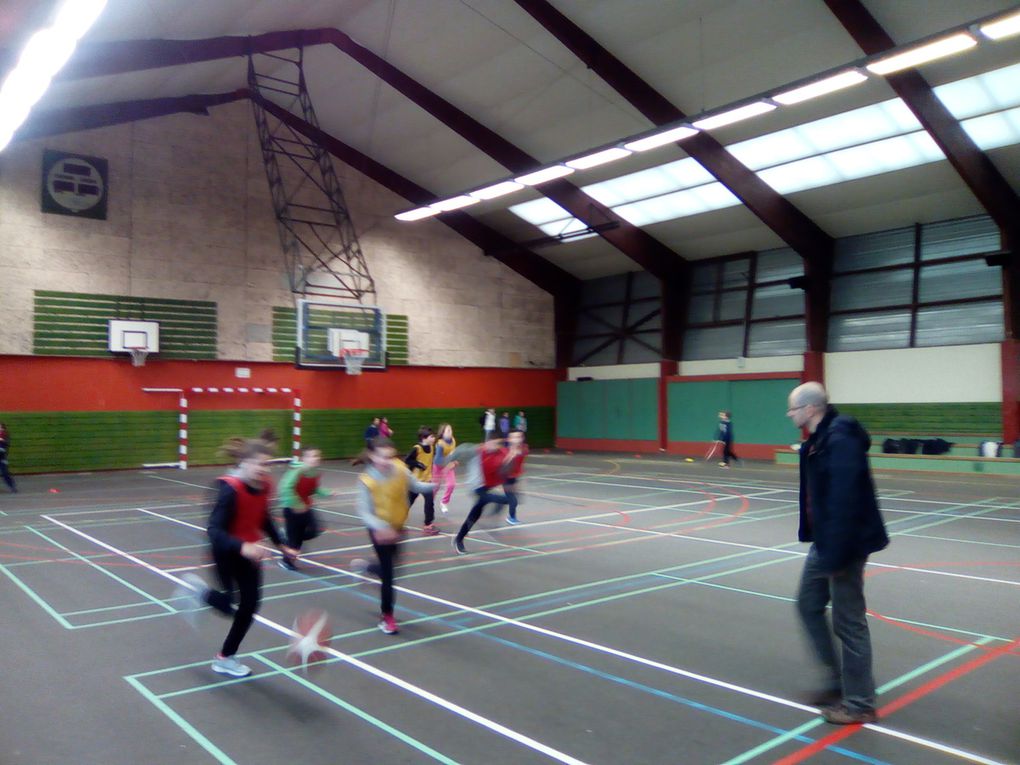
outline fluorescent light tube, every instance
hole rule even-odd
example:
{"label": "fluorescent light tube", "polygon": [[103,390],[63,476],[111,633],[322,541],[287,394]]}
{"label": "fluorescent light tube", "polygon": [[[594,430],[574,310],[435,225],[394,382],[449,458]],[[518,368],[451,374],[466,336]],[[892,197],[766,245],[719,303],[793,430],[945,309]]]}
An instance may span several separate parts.
{"label": "fluorescent light tube", "polygon": [[988,38],[995,40],[1002,39],[1020,33],[1020,12],[994,22],[982,25],[980,29],[981,34]]}
{"label": "fluorescent light tube", "polygon": [[397,220],[406,221],[414,221],[433,216],[439,213],[439,210],[429,207],[423,207],[399,213],[394,216]]}
{"label": "fluorescent light tube", "polygon": [[703,130],[710,130],[769,112],[777,108],[774,104],[763,101],[759,101],[699,120],[692,123],[694,127]]}
{"label": "fluorescent light tube", "polygon": [[575,169],[580,170],[586,169],[602,165],[630,155],[632,152],[624,148],[614,147],[582,157],[567,161],[566,165]]}
{"label": "fluorescent light tube", "polygon": [[515,178],[516,182],[529,186],[536,185],[574,173],[574,169],[563,165],[555,165]]}
{"label": "fluorescent light tube", "polygon": [[480,199],[466,195],[459,195],[457,196],[434,203],[430,207],[441,212],[444,212],[458,209],[478,203]]}
{"label": "fluorescent light tube", "polygon": [[967,33],[959,33],[949,37],[888,57],[867,65],[867,69],[875,74],[884,75],[912,67],[963,51],[977,45],[977,41]]}
{"label": "fluorescent light tube", "polygon": [[791,105],[847,88],[866,81],[867,76],[856,70],[850,70],[773,96],[771,99],[783,105]]}
{"label": "fluorescent light tube", "polygon": [[691,127],[685,126],[679,127],[625,144],[624,148],[634,152],[639,152],[648,150],[668,144],[677,142],[689,137],[697,134],[699,131]]}
{"label": "fluorescent light tube", "polygon": [[470,195],[480,200],[486,200],[500,197],[518,190],[524,188],[522,184],[511,181],[505,181],[474,191],[470,192]]}

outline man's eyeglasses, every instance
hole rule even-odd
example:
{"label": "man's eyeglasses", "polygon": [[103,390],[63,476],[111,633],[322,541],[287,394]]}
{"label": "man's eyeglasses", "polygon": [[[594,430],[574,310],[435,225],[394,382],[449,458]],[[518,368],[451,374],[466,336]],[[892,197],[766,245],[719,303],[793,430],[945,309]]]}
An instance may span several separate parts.
{"label": "man's eyeglasses", "polygon": [[792,407],[788,407],[787,412],[788,413],[789,413],[805,408],[809,405],[799,405],[801,406]]}

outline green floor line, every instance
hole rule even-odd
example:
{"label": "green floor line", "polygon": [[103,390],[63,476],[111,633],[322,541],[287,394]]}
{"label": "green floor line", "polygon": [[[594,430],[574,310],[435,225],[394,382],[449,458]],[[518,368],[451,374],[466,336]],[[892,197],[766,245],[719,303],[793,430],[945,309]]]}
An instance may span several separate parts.
{"label": "green floor line", "polygon": [[124,678],[129,683],[145,698],[211,755],[220,765],[236,765],[236,763],[193,726],[141,684],[129,676]]}
{"label": "green floor line", "polygon": [[[722,765],[739,765],[750,760],[824,724],[824,718],[818,717],[757,746],[726,762]],[[928,662],[900,676],[876,689],[877,693],[880,695],[908,682],[965,654],[977,649],[978,645],[982,645],[990,641],[980,640],[977,645],[963,646],[943,656]]]}
{"label": "green floor line", "polygon": [[258,659],[275,670],[279,674],[298,683],[328,701],[396,738],[409,746],[446,765],[458,765],[457,762],[409,735],[395,728],[387,723],[312,683],[291,670],[280,665],[260,655]]}
{"label": "green floor line", "polygon": [[14,574],[9,571],[6,566],[0,565],[0,570],[10,579],[38,605],[59,624],[66,629],[72,629],[75,628],[43,599],[38,595],[26,584]]}
{"label": "green floor line", "polygon": [[[171,613],[177,613],[173,607],[153,596],[110,571],[105,567],[100,566],[90,561],[83,561],[104,575],[116,581],[124,586]],[[52,544],[64,550],[77,558],[81,558],[78,554],[61,544],[52,539],[43,533],[28,525],[26,528]]]}
{"label": "green floor line", "polygon": [[[477,607],[482,610],[488,610],[572,591],[681,570],[688,567],[705,565],[763,552],[782,552],[801,543],[792,542],[779,546],[750,551],[744,550],[711,559],[683,564],[655,571],[633,574],[565,587],[492,603]],[[794,559],[792,556],[715,573],[706,576],[678,580],[670,583],[626,592],[533,614],[514,617],[519,621],[526,621],[623,598],[652,592],[686,584],[702,584],[710,580]],[[359,657],[366,656],[385,651],[415,646],[423,643],[506,625],[504,622],[495,621],[491,623],[463,629],[453,633],[431,636],[353,655]],[[406,624],[416,624],[469,613],[458,609],[431,616],[410,620]],[[195,662],[133,675],[139,677],[162,674],[201,665],[206,662]],[[334,636],[334,640],[340,640],[374,631],[369,628]],[[939,625],[926,625],[940,629],[953,630]],[[974,503],[965,503],[959,507],[972,507]],[[955,519],[941,519],[935,523],[948,522]],[[192,689],[185,689],[174,694],[188,693]],[[990,512],[997,508],[991,508],[983,512]],[[431,572],[423,572],[418,575],[426,575]],[[999,639],[992,636],[985,636],[991,639]]]}
{"label": "green floor line", "polygon": [[[197,543],[192,544],[148,549],[143,550],[129,551],[134,555],[139,555],[178,550],[200,548],[204,548],[208,546],[207,544]],[[12,568],[37,565],[58,562],[66,562],[69,558],[54,559],[41,560],[21,561],[15,563],[5,564]],[[103,553],[81,554],[82,558],[92,561],[105,558],[116,558],[115,553],[105,552]]]}

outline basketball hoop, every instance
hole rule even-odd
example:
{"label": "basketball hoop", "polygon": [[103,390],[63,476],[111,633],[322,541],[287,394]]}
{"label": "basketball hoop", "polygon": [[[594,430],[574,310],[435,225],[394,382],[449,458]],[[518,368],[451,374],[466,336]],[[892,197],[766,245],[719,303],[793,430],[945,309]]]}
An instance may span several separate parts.
{"label": "basketball hoop", "polygon": [[368,350],[357,348],[341,349],[338,355],[345,368],[348,375],[360,375],[362,372],[362,367],[368,356]]}
{"label": "basketball hoop", "polygon": [[143,347],[141,348],[133,348],[127,349],[131,357],[133,366],[138,367],[144,366],[148,353],[148,349]]}

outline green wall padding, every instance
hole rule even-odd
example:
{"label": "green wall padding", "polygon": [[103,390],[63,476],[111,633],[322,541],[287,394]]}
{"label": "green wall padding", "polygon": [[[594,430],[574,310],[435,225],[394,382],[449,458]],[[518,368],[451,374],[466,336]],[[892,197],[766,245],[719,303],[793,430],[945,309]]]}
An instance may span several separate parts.
{"label": "green wall padding", "polygon": [[[178,460],[178,413],[174,411],[151,412],[58,412],[0,413],[0,419],[9,425],[12,441],[10,466],[13,474],[28,473],[136,468],[145,463],[164,463]],[[404,453],[415,442],[418,426],[425,424],[435,428],[442,421],[451,423],[460,442],[478,442],[482,436],[478,421],[481,409],[398,409],[379,412],[372,410],[304,410],[303,415],[303,442],[321,447],[327,459],[351,457],[363,448],[363,433],[373,415],[384,414],[389,418],[398,448]],[[232,436],[255,437],[265,428],[273,428],[279,437],[281,457],[290,454],[292,410],[190,410],[189,415],[189,465],[222,464],[225,459],[216,452],[223,441]],[[526,409],[529,423],[528,442],[534,449],[553,446],[554,407],[531,407]],[[519,408],[501,407],[515,415]]]}
{"label": "green wall padding", "polygon": [[[295,346],[297,334],[296,309],[289,307],[273,307],[273,361],[293,362],[295,358]],[[407,315],[386,314],[386,344],[387,364],[393,366],[408,365],[409,361],[408,331],[409,321]],[[360,317],[356,314],[348,314],[354,322]],[[323,347],[320,351],[326,351]]]}
{"label": "green wall padding", "polygon": [[985,436],[995,439],[1001,439],[1002,429],[1002,410],[999,402],[979,402],[973,403],[860,404],[835,404],[840,412],[851,415],[858,419],[870,433],[890,436],[907,435],[947,436],[962,435]]}
{"label": "green wall padding", "polygon": [[598,380],[579,382],[562,382],[557,384],[557,435],[562,438],[629,440],[658,440],[658,380],[653,379]]}
{"label": "green wall padding", "polygon": [[217,351],[217,305],[212,302],[35,290],[34,296],[34,320],[33,353],[40,355],[110,357],[108,321],[112,319],[159,321],[160,326],[160,358],[215,359]]}
{"label": "green wall padding", "polygon": [[[667,383],[668,419],[668,440],[694,442],[711,441],[714,437],[717,427],[719,410],[730,409],[730,385],[728,381],[707,381],[699,382]],[[740,440],[740,423],[735,421],[735,433]]]}
{"label": "green wall padding", "polygon": [[790,379],[772,380],[739,380],[676,382],[668,384],[669,441],[702,442],[712,441],[717,431],[719,410],[731,410],[738,454],[740,443],[765,444],[785,444],[797,439],[799,434],[786,416],[787,397],[798,381]]}
{"label": "green wall padding", "polygon": [[10,463],[12,472],[81,471],[134,467],[147,463],[176,461],[178,448],[176,432],[178,415],[172,411],[154,412],[86,412],[4,413],[0,417],[9,427],[12,440]]}

